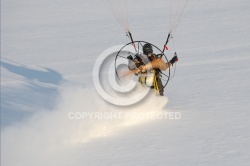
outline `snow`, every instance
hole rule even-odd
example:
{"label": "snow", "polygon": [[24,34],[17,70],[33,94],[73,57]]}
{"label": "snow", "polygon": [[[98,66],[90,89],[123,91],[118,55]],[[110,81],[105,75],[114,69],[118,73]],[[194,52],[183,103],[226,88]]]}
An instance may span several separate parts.
{"label": "snow", "polygon": [[[237,165],[246,166],[250,165],[250,134],[249,129],[250,73],[249,58],[250,46],[250,32],[249,13],[250,2],[246,0],[231,1],[221,0],[200,1],[185,19],[181,23],[174,34],[174,38],[179,60],[177,64],[175,77],[169,83],[165,92],[165,97],[156,96],[152,93],[143,102],[127,107],[121,107],[108,104],[96,92],[92,79],[92,71],[96,60],[103,51],[113,46],[127,43],[128,41],[116,19],[102,1],[95,0],[75,1],[58,0],[54,1],[2,0],[1,5],[1,165],[8,166],[21,165],[70,165],[74,166],[83,165],[172,165],[176,166],[191,165]],[[148,41],[160,46],[164,43],[168,32],[168,10],[166,1],[160,0],[154,3],[148,0],[144,1],[139,0],[134,2],[129,1],[129,21],[131,30],[135,39]],[[139,113],[143,115],[169,113],[181,113],[181,119],[122,118],[115,120],[83,119],[73,120],[69,118],[69,112],[112,113]],[[170,51],[167,56],[172,57],[174,52]]]}

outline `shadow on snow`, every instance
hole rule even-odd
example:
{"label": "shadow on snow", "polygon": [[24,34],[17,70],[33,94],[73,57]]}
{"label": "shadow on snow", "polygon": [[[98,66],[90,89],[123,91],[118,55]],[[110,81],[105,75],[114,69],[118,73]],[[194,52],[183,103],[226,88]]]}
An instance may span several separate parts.
{"label": "shadow on snow", "polygon": [[15,65],[5,62],[1,61],[1,67],[4,68],[10,72],[23,77],[26,79],[20,80],[25,83],[20,87],[15,87],[1,86],[1,128],[5,127],[11,124],[22,121],[27,119],[34,113],[40,111],[48,110],[52,110],[54,106],[55,100],[58,94],[58,86],[63,80],[62,75],[54,70],[47,68],[42,68],[46,70],[41,71],[22,65]]}

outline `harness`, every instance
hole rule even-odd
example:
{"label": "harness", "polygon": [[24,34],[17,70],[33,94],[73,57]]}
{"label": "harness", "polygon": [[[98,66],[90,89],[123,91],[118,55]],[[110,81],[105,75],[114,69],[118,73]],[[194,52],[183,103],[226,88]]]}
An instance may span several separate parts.
{"label": "harness", "polygon": [[[145,85],[149,87],[154,88],[154,90],[155,94],[159,94],[159,88],[158,84],[157,79],[160,79],[161,75],[160,73],[161,73],[160,69],[149,69],[151,70],[146,70],[148,71],[138,73],[139,81],[141,85],[141,86],[145,86]],[[154,60],[150,58],[150,61]],[[138,65],[139,68],[142,64],[140,64],[140,66]],[[145,65],[144,62],[143,65]],[[141,60],[140,62],[142,62]]]}

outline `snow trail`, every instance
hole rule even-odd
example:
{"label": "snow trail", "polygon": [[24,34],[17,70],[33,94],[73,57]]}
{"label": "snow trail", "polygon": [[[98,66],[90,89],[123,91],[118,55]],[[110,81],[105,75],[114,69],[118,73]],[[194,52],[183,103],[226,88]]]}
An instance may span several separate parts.
{"label": "snow trail", "polygon": [[[81,86],[68,85],[62,85],[59,89],[60,93],[60,97],[58,97],[56,106],[53,111],[40,111],[33,116],[28,122],[8,127],[3,130],[2,135],[2,141],[6,143],[2,145],[3,159],[3,165],[16,165],[17,163],[23,165],[32,163],[37,165],[36,161],[41,161],[58,151],[63,151],[68,148],[78,147],[94,140],[114,136],[120,133],[118,132],[129,130],[132,126],[139,125],[152,121],[150,118],[155,113],[162,113],[167,102],[167,97],[152,96],[155,94],[150,95],[151,100],[147,100],[130,107],[119,107],[109,104],[99,97],[94,89],[88,89]],[[11,160],[12,155],[16,156],[17,160]],[[27,157],[31,158],[32,160],[27,159]],[[13,149],[10,151],[7,149]]]}

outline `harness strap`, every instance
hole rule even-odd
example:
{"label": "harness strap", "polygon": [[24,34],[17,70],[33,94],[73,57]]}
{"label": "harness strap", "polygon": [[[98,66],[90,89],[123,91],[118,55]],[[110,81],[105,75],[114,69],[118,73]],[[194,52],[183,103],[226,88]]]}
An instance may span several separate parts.
{"label": "harness strap", "polygon": [[155,94],[158,94],[159,93],[159,89],[157,81],[156,74],[155,70],[153,70],[154,76],[154,86]]}

